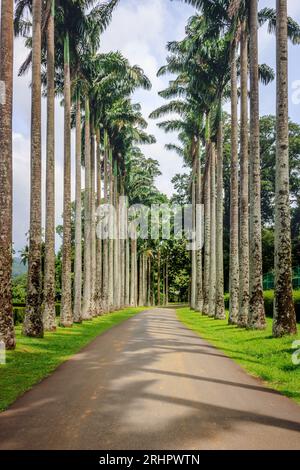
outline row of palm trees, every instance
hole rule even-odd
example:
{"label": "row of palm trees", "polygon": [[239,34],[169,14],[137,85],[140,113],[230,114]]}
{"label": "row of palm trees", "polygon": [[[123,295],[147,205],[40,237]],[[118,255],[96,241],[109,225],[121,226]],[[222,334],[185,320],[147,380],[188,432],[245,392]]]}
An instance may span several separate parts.
{"label": "row of palm trees", "polygon": [[[19,73],[24,74],[31,64],[31,90],[32,101],[31,122],[31,188],[27,300],[22,334],[32,337],[42,337],[45,331],[56,330],[55,248],[55,97],[61,95],[64,112],[63,230],[60,325],[69,327],[73,324],[122,307],[150,303],[150,295],[155,276],[154,269],[150,267],[150,251],[147,256],[147,247],[139,249],[133,222],[131,241],[120,236],[123,229],[120,199],[128,191],[132,194],[143,193],[144,188],[151,197],[160,197],[154,186],[156,162],[145,159],[136,144],[152,144],[156,140],[145,131],[147,124],[142,116],[140,105],[131,101],[131,94],[138,88],[150,89],[151,84],[139,66],[132,66],[119,52],[99,53],[101,34],[109,23],[118,0],[103,1],[81,0],[35,0],[17,1],[14,15],[13,0],[4,0],[1,9],[1,79],[6,85],[6,100],[0,107],[1,134],[0,138],[3,155],[1,159],[1,187],[0,218],[6,222],[1,225],[0,250],[1,269],[0,274],[0,332],[7,349],[13,349],[15,345],[11,288],[12,240],[12,153],[13,33],[25,37],[29,53]],[[43,86],[47,101],[46,186],[45,263],[43,277],[41,271],[42,256],[41,157],[41,103]],[[76,134],[75,160],[76,164],[75,241],[72,245],[71,182],[71,130],[73,126]],[[102,239],[96,236],[96,229],[101,231],[101,205],[109,203],[116,208],[116,216],[109,219],[112,237]],[[134,189],[134,158],[140,160],[150,172],[146,183],[139,177]],[[84,192],[82,192],[81,169],[83,165],[85,170]],[[160,284],[157,288],[160,300]],[[74,249],[74,263],[71,255]]]}
{"label": "row of palm trees", "polygon": [[[258,27],[267,22],[270,32],[276,32],[277,63],[276,70],[277,92],[277,134],[275,224],[275,292],[273,334],[277,337],[296,333],[296,319],[292,291],[292,287],[288,143],[288,65],[287,58],[288,36],[295,45],[300,43],[300,27],[295,21],[287,16],[287,0],[277,0],[276,11],[266,8],[258,12],[258,0],[234,0],[209,2],[204,0],[184,0],[201,10],[188,23],[183,41],[168,43],[169,56],[166,65],[160,69],[159,74],[172,73],[177,75],[159,95],[172,101],[153,112],[150,117],[157,118],[175,112],[180,117],[158,123],[166,131],[178,131],[182,146],[168,145],[169,149],[174,150],[181,155],[192,169],[191,194],[194,217],[194,235],[197,243],[201,243],[202,232],[196,223],[196,209],[198,204],[204,204],[204,250],[197,248],[192,251],[191,307],[210,316],[220,319],[225,319],[224,298],[223,245],[223,133],[222,110],[225,100],[231,99],[231,171],[230,194],[230,302],[229,323],[261,330],[266,327],[263,291],[260,159],[259,136],[259,79],[266,85],[274,78],[274,72],[266,65],[258,65]],[[240,124],[238,120],[238,106],[240,100]],[[250,95],[250,124],[248,113]]]}

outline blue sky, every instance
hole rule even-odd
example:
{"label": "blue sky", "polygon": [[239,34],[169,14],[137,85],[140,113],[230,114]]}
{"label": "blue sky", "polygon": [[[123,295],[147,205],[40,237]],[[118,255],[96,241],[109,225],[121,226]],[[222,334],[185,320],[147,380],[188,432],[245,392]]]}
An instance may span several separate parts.
{"label": "blue sky", "polygon": [[[138,91],[134,96],[135,100],[141,102],[144,116],[147,117],[152,110],[164,102],[156,93],[167,86],[168,78],[156,77],[157,69],[165,63],[166,51],[165,46],[168,41],[181,39],[184,35],[184,30],[187,20],[196,10],[177,0],[122,0],[114,14],[112,23],[103,35],[101,47],[102,51],[119,50],[134,64],[140,65],[151,80],[153,85],[151,91]],[[26,54],[22,39],[16,39],[15,44],[15,65],[14,132],[14,246],[17,251],[25,245],[29,222],[30,146],[30,91],[29,86],[30,74],[21,78],[17,76],[17,71]],[[160,161],[162,176],[157,179],[157,187],[170,196],[173,190],[171,180],[175,173],[184,171],[181,160],[177,155],[165,150],[165,143],[176,142],[176,135],[166,135],[156,127],[155,122],[149,120],[149,132],[156,136],[157,144],[143,148],[146,155]],[[56,201],[57,223],[61,222],[63,187],[63,110],[57,101],[56,130]],[[261,28],[259,35],[260,61],[275,68],[276,59],[275,38],[267,33],[266,28]],[[290,46],[289,78],[290,96],[292,96],[292,88],[300,78],[300,46]],[[261,114],[274,114],[276,103],[276,87],[275,82],[267,87],[261,86]],[[289,14],[300,23],[300,2],[296,0],[288,0]],[[290,98],[290,117],[300,124],[300,104],[293,103]],[[45,175],[45,145],[46,115],[45,100],[43,100],[43,175]],[[275,8],[276,0],[260,0],[260,8],[267,6]],[[72,180],[72,192],[74,196],[74,176]],[[74,163],[74,135],[73,137],[73,159]],[[44,183],[42,203],[44,207]],[[57,238],[57,245],[61,242]],[[74,164],[72,170],[74,175]]]}

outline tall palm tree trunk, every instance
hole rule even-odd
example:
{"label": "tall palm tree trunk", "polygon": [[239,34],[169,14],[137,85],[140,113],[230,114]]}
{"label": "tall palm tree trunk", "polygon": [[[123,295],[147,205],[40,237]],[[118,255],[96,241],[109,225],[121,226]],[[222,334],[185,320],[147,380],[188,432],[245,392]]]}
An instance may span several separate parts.
{"label": "tall palm tree trunk", "polygon": [[246,21],[242,23],[241,42],[241,120],[240,131],[241,135],[240,140],[241,141],[240,148],[240,193],[241,197],[240,216],[240,295],[239,304],[238,325],[245,328],[248,324],[249,304],[249,185],[248,181],[249,179],[248,168],[249,162],[248,155],[249,149],[248,126],[248,38]]}
{"label": "tall palm tree trunk", "polygon": [[54,53],[55,49],[54,40],[54,26],[55,2],[53,0],[47,27],[47,122],[47,152],[46,175],[46,216],[45,239],[45,263],[44,286],[44,306],[43,317],[44,329],[47,331],[54,331],[56,327],[55,294],[55,93],[54,76],[55,72]]}
{"label": "tall palm tree trunk", "polygon": [[148,306],[151,306],[151,256],[149,255],[147,259],[147,301],[146,305]]}
{"label": "tall palm tree trunk", "polygon": [[78,93],[76,101],[76,159],[75,163],[76,171],[75,205],[75,249],[74,272],[74,307],[73,314],[75,323],[81,323],[81,312],[82,290],[82,222],[81,217],[82,213],[81,200],[81,112],[80,97]]}
{"label": "tall palm tree trunk", "polygon": [[85,184],[84,207],[84,271],[83,294],[82,317],[83,320],[91,320],[91,312],[90,310],[91,302],[91,235],[90,231],[91,227],[90,213],[91,181],[91,163],[90,140],[90,115],[89,100],[87,96],[85,99]]}
{"label": "tall palm tree trunk", "polygon": [[216,214],[216,302],[215,319],[226,319],[224,300],[224,274],[223,251],[223,233],[224,235],[223,226],[224,205],[223,196],[224,192],[223,173],[223,133],[222,110],[220,108],[220,116],[217,137],[217,191]]}
{"label": "tall palm tree trunk", "polygon": [[124,201],[124,180],[122,175],[120,181],[121,188],[120,188],[122,199],[122,204],[120,204],[120,213],[119,215],[120,223],[120,270],[121,274],[120,279],[120,307],[123,308],[126,304],[125,299],[125,295],[126,285],[125,287],[126,279],[126,250],[125,239],[126,233],[125,235],[126,225],[126,207]]}
{"label": "tall palm tree trunk", "polygon": [[163,263],[162,271],[163,275],[163,306],[167,305],[166,304],[166,266],[164,261]]}
{"label": "tall palm tree trunk", "polygon": [[129,306],[130,292],[130,252],[129,239],[126,239],[125,242],[125,307]]}
{"label": "tall palm tree trunk", "polygon": [[230,277],[229,281],[230,285],[230,301],[229,324],[236,324],[238,319],[239,303],[239,247],[238,243],[239,237],[238,221],[239,209],[238,198],[239,200],[238,183],[238,115],[237,110],[238,102],[237,79],[236,46],[234,41],[231,47],[231,175],[230,198]]}
{"label": "tall palm tree trunk", "polygon": [[138,306],[142,306],[143,304],[143,257],[141,253],[139,257],[138,268]]}
{"label": "tall palm tree trunk", "polygon": [[23,325],[23,334],[27,336],[38,337],[43,337],[42,305],[42,295],[41,291],[42,287],[41,270],[41,0],[33,0],[32,9],[32,95],[31,122],[31,190],[30,213],[29,247],[28,270],[27,299],[26,313]]}
{"label": "tall palm tree trunk", "polygon": [[273,334],[276,338],[288,334],[296,334],[297,328],[295,310],[293,299],[292,274],[291,245],[291,222],[289,188],[289,136],[288,113],[288,55],[287,32],[287,0],[277,0],[277,4],[276,8],[277,14],[276,36],[277,58],[277,119],[276,134],[277,138],[276,155],[276,183],[275,206],[275,292],[274,311]]}
{"label": "tall palm tree trunk", "polygon": [[157,258],[157,305],[160,306],[161,304],[161,276],[160,278],[161,272],[161,262],[160,249],[158,249]]}
{"label": "tall palm tree trunk", "polygon": [[66,34],[64,49],[64,200],[63,223],[63,236],[62,259],[62,291],[61,308],[60,323],[62,326],[69,327],[73,325],[72,305],[71,266],[71,92],[70,69],[70,60],[69,35]]}
{"label": "tall palm tree trunk", "polygon": [[136,241],[135,236],[133,233],[133,238],[131,238],[131,261],[130,292],[130,304],[133,308],[137,306],[137,280],[138,282],[137,275],[137,260],[136,256],[137,240]]}
{"label": "tall palm tree trunk", "polygon": [[4,342],[6,349],[14,349],[16,344],[13,320],[12,291],[11,281],[12,265],[12,193],[13,189],[12,162],[12,118],[13,96],[13,53],[14,49],[13,34],[13,0],[2,0],[1,7],[1,18],[0,43],[1,47],[0,52],[0,82],[5,86],[5,96],[0,101],[0,137],[1,147],[0,170],[0,220],[6,222],[1,225],[0,251],[0,340]]}
{"label": "tall palm tree trunk", "polygon": [[211,201],[210,207],[211,213],[210,221],[211,225],[210,232],[210,261],[209,284],[210,286],[209,291],[209,307],[208,316],[215,317],[216,301],[216,158],[215,145],[216,144],[212,143],[211,150],[211,163],[210,167],[211,189],[210,193]]}
{"label": "tall palm tree trunk", "polygon": [[262,270],[262,245],[261,222],[261,185],[260,162],[260,140],[259,117],[259,85],[258,62],[258,0],[250,0],[250,134],[251,138],[250,151],[250,256],[250,289],[249,312],[249,327],[257,329],[264,329],[266,325],[263,293]]}
{"label": "tall palm tree trunk", "polygon": [[[103,269],[102,260],[102,238],[98,236],[96,242],[96,311],[98,315],[103,314],[102,303],[102,267]],[[96,135],[97,153],[96,151],[97,159],[97,212],[98,214],[101,206],[102,198],[102,183],[101,162],[100,139],[100,131],[101,130],[97,129]],[[95,232],[99,234],[98,230]]]}
{"label": "tall palm tree trunk", "polygon": [[119,303],[120,305],[119,298],[120,293],[119,276],[120,269],[119,262],[119,216],[118,193],[118,182],[117,167],[115,162],[114,173],[114,205],[115,211],[114,232],[113,249],[114,253],[113,260],[114,266],[113,271],[114,299],[114,305],[115,309],[119,309]]}
{"label": "tall palm tree trunk", "polygon": [[207,316],[209,312],[209,283],[210,261],[210,250],[211,246],[210,241],[210,220],[211,214],[210,205],[211,199],[210,194],[211,190],[210,165],[211,150],[211,146],[210,142],[207,142],[206,149],[206,167],[204,177],[204,185],[203,189],[204,195],[204,213],[205,217],[204,228],[204,266],[203,289],[204,299],[202,313]]}
{"label": "tall palm tree trunk", "polygon": [[201,158],[199,149],[198,148],[197,157],[197,168],[196,191],[196,245],[197,243],[196,252],[196,295],[195,310],[202,313],[203,307],[203,279],[202,260],[203,230],[202,223],[203,225],[202,208],[202,186],[201,163]]}
{"label": "tall palm tree trunk", "polygon": [[195,238],[196,232],[196,203],[195,199],[196,193],[196,182],[195,161],[193,162],[192,177],[191,193],[192,205],[192,240],[191,263],[191,299],[190,303],[192,309],[195,309],[196,305],[196,250],[195,246],[196,246]]}
{"label": "tall palm tree trunk", "polygon": [[109,162],[110,160],[110,169],[109,174],[110,180],[109,184],[110,192],[110,204],[111,212],[110,210],[109,231],[109,251],[108,255],[109,267],[108,288],[109,302],[109,310],[113,312],[114,306],[114,232],[115,226],[114,228],[113,199],[114,190],[113,169],[112,153],[110,149],[109,153],[110,155]]}
{"label": "tall palm tree trunk", "polygon": [[90,307],[92,316],[96,316],[97,312],[96,311],[96,228],[95,205],[96,196],[95,191],[95,177],[96,173],[95,150],[95,133],[94,122],[92,118],[91,120],[91,180],[91,193],[90,202],[91,226],[90,230],[91,236],[90,240],[91,244],[91,305]]}
{"label": "tall palm tree trunk", "polygon": [[168,305],[169,301],[169,267],[168,258],[166,261],[166,295],[165,304]]}
{"label": "tall palm tree trunk", "polygon": [[[103,271],[102,276],[103,274],[102,285],[102,304],[103,310],[107,313],[109,309],[108,304],[108,274],[109,276],[108,267],[108,239],[104,237],[103,242]],[[108,159],[107,138],[107,134],[105,130],[104,137],[104,204],[108,204]]]}

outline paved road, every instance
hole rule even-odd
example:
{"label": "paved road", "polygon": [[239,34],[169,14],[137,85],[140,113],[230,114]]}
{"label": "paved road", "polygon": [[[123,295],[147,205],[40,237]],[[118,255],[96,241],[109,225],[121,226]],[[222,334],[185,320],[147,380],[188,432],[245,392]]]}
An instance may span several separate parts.
{"label": "paved road", "polygon": [[108,331],[71,359],[58,368],[54,373],[20,398],[5,412],[0,415],[0,449],[147,449],[300,449],[300,407],[288,399],[264,387],[260,381],[250,377],[237,365],[177,321],[174,310],[155,309],[143,313]]}

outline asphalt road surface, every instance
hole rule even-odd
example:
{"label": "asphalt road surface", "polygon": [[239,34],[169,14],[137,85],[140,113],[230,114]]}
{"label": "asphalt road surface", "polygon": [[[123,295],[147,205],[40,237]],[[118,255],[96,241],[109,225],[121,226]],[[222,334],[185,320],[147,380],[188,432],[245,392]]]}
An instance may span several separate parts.
{"label": "asphalt road surface", "polygon": [[154,309],[142,313],[115,327],[100,336],[78,354],[58,368],[54,373],[21,397],[6,411],[0,414],[0,449],[106,449],[111,450],[200,449],[300,449],[300,406],[266,387],[259,381],[249,376],[236,364],[184,326],[176,318],[175,311],[170,309]]}

